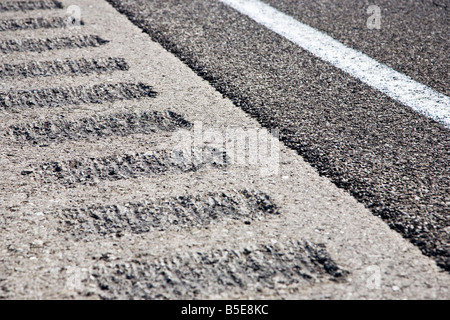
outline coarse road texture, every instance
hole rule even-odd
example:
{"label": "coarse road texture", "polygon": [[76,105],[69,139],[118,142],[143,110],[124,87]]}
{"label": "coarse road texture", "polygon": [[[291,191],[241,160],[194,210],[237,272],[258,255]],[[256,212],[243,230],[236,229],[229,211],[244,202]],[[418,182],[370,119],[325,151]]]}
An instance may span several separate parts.
{"label": "coarse road texture", "polygon": [[[448,132],[442,126],[415,113],[321,61],[217,1],[77,1],[83,23],[79,25],[61,23],[72,0],[50,1],[0,1],[0,236],[0,299],[264,299],[352,299],[450,299],[450,277],[448,271]],[[257,133],[256,159],[254,145],[242,144],[249,156],[241,162],[231,148],[220,149],[224,142],[239,149],[239,135]],[[433,82],[423,82],[446,94],[444,73]],[[427,10],[446,10],[426,2]],[[298,14],[288,2],[279,2],[293,10],[290,14]],[[443,71],[437,65],[430,78]],[[118,11],[126,13],[144,32]],[[280,128],[280,142],[273,128]],[[411,64],[413,78],[417,62]],[[402,52],[399,44],[398,63]]]}
{"label": "coarse road texture", "polygon": [[[390,226],[419,247],[424,254],[434,258],[443,269],[450,271],[450,223],[449,219],[450,183],[450,137],[448,129],[426,118],[304,51],[292,43],[218,1],[145,1],[110,0],[116,7],[167,49],[175,54],[206,80],[265,127],[281,129],[280,136],[285,145],[295,150],[324,176],[328,177],[339,187],[346,189],[376,215],[384,219]],[[327,32],[339,40],[448,95],[448,8],[437,6],[430,1],[408,6],[409,1],[387,1],[380,4],[385,13],[381,31],[367,29],[365,24],[367,3],[363,1],[343,1],[339,3],[328,1],[272,1],[274,5],[302,21]],[[419,17],[434,21],[424,26]],[[396,41],[397,36],[404,40]]]}

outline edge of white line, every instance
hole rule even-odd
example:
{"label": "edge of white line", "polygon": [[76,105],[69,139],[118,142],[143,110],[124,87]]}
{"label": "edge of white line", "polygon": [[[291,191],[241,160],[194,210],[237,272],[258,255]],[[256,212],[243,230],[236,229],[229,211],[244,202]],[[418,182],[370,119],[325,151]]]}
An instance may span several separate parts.
{"label": "edge of white line", "polygon": [[323,60],[344,71],[354,77],[423,115],[428,117],[450,128],[450,98],[444,95],[377,61],[364,54],[345,45],[322,32],[302,23],[272,7],[258,0],[218,0],[229,6],[308,51]]}

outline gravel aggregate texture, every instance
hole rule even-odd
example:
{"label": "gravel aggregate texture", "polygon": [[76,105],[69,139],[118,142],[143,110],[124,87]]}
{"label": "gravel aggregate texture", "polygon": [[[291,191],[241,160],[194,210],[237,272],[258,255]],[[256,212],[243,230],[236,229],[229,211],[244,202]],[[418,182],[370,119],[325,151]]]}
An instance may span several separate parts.
{"label": "gravel aggregate texture", "polygon": [[[107,0],[117,9],[169,51],[173,53],[226,97],[268,129],[279,128],[281,142],[295,150],[321,174],[329,178],[339,187],[345,189],[391,227],[420,248],[424,254],[434,258],[441,267],[448,271],[450,267],[449,201],[450,179],[450,135],[445,127],[420,115],[304,51],[285,39],[261,26],[218,1],[189,1]],[[446,53],[449,39],[441,36],[448,28],[443,19],[449,15],[445,8],[432,4],[407,1],[389,2],[385,1],[385,11],[393,10],[401,3],[410,3],[413,14],[398,22],[403,30],[411,25],[413,31],[420,29],[419,37],[406,40],[410,45],[393,41],[391,46],[383,49],[386,55],[399,49],[403,54],[392,54],[390,60],[400,58],[405,67],[398,70],[410,69],[409,75],[413,77],[416,69],[429,70],[426,64],[408,60],[411,51],[430,45],[423,39],[431,36],[438,45],[428,47],[436,52],[423,56],[438,57],[430,73],[437,82],[424,81],[444,93],[448,92]],[[276,5],[288,13],[302,15],[303,22],[308,23],[312,18],[321,16],[322,29],[329,29],[352,18],[350,14],[343,15],[348,19],[333,19],[334,15],[344,10],[367,17],[359,8],[364,4],[335,6],[337,11],[325,10],[330,1],[302,2],[308,8],[325,9],[319,14],[310,14],[311,19],[304,18],[300,2],[282,1]],[[437,22],[423,27],[418,18],[424,10],[428,12],[426,17]],[[370,32],[365,30],[360,38]]]}
{"label": "gravel aggregate texture", "polygon": [[109,57],[105,58],[101,58],[69,60],[44,61],[38,62],[34,61],[25,63],[15,64],[6,64],[0,65],[0,79],[5,78],[17,78],[15,79],[34,77],[62,76],[65,75],[83,75],[93,73],[120,71],[127,71],[129,67],[124,58],[118,58]]}

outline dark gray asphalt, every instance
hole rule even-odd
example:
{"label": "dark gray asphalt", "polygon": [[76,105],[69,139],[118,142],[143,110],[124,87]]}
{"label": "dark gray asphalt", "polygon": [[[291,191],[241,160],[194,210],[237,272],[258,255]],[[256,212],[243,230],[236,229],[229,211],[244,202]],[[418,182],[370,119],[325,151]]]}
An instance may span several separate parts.
{"label": "dark gray asphalt", "polygon": [[18,11],[39,10],[59,9],[63,8],[61,2],[54,0],[50,0],[32,1],[26,0],[24,1],[5,1],[0,4],[0,12],[11,11]]}
{"label": "dark gray asphalt", "polygon": [[117,113],[106,116],[102,116],[83,118],[78,120],[70,121],[63,119],[55,121],[44,121],[18,125],[10,126],[8,136],[20,143],[24,142],[37,145],[47,145],[51,143],[58,143],[67,141],[86,140],[93,140],[108,136],[126,136],[139,133],[148,134],[160,131],[168,131],[172,132],[179,128],[190,129],[192,124],[179,115],[171,111],[162,112],[152,111],[154,112],[130,113]]}
{"label": "dark gray asphalt", "polygon": [[[446,270],[450,270],[449,204],[450,200],[450,133],[443,126],[414,112],[339,70],[325,63],[286,40],[215,0],[173,0],[163,1],[141,0],[107,0],[166,48],[177,56],[222,93],[268,128],[279,128],[281,141],[301,155],[323,175],[327,176],[338,186],[345,189],[418,247]],[[447,67],[448,37],[444,36],[448,26],[448,8],[427,0],[413,5],[413,1],[380,1],[387,22],[379,34],[364,29],[367,16],[363,8],[367,2],[347,1],[333,1],[333,10],[328,10],[331,1],[270,1],[285,12],[301,17],[301,21],[328,32],[337,39],[444,93],[449,93]]]}
{"label": "dark gray asphalt", "polygon": [[90,86],[85,86],[53,88],[11,91],[6,93],[0,93],[0,109],[14,109],[38,107],[57,107],[63,105],[78,105],[86,103],[94,103],[99,104],[106,101],[128,100],[145,97],[155,98],[157,94],[150,86],[142,83],[120,83],[116,84],[105,84]]}
{"label": "dark gray asphalt", "polygon": [[51,50],[66,49],[74,48],[97,47],[105,44],[109,42],[108,40],[104,40],[95,35],[82,35],[80,36],[75,36],[58,38],[44,39],[29,39],[19,40],[17,39],[0,41],[0,53],[6,54],[16,52],[43,52]]}
{"label": "dark gray asphalt", "polygon": [[31,18],[16,20],[17,19],[7,20],[2,20],[0,23],[0,31],[11,31],[32,29],[47,28],[61,28],[67,25],[67,19],[60,17],[53,17],[51,18]]}
{"label": "dark gray asphalt", "polygon": [[[425,84],[446,95],[450,94],[449,52],[450,22],[450,0],[379,0],[375,1],[367,0],[323,0],[319,1],[297,0],[266,0],[265,2],[307,24],[330,35],[335,39],[411,77],[418,82]],[[366,24],[369,15],[366,11],[369,5],[377,5],[381,10],[381,30],[367,29]]]}
{"label": "dark gray asphalt", "polygon": [[[195,227],[216,224],[225,219],[240,220],[248,224],[271,215],[280,215],[278,209],[267,194],[255,191],[242,190],[236,193],[225,194],[224,192],[209,193],[198,196],[182,196],[166,199],[161,199],[157,201],[129,203],[122,207],[117,205],[93,206],[86,208],[66,208],[51,214],[61,217],[61,231],[63,229],[76,239],[86,239],[97,234],[105,235],[130,232],[136,234],[148,233],[153,231],[180,230]],[[167,219],[161,218],[166,215]]]}
{"label": "dark gray asphalt", "polygon": [[[94,278],[103,289],[102,299],[169,299],[174,296],[180,299],[193,299],[197,298],[198,293],[204,290],[211,296],[218,294],[223,290],[232,290],[233,286],[247,289],[255,285],[261,292],[263,288],[273,288],[276,282],[293,283],[300,285],[308,285],[321,282],[325,279],[331,279],[336,282],[345,280],[348,274],[347,270],[342,270],[330,257],[325,248],[310,242],[302,241],[290,241],[281,245],[290,248],[289,250],[266,243],[261,243],[250,250],[237,248],[230,250],[217,249],[193,254],[173,255],[165,258],[163,262],[138,263],[134,260],[124,264],[110,264],[110,266],[96,269]],[[176,279],[163,283],[172,275],[176,275]]]}
{"label": "dark gray asphalt", "polygon": [[129,67],[123,58],[117,58],[107,57],[109,58],[85,59],[72,60],[68,59],[61,61],[54,61],[32,62],[16,64],[0,64],[0,79],[8,79],[13,78],[18,79],[22,78],[39,77],[61,76],[68,75],[85,75],[93,73],[98,73],[116,71],[116,70],[127,71]]}

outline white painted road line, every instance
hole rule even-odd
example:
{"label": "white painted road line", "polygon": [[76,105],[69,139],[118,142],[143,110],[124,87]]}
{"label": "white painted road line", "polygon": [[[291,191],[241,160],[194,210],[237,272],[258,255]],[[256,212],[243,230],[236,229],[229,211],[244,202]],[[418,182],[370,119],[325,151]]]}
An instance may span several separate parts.
{"label": "white painted road line", "polygon": [[222,2],[303,48],[325,61],[357,78],[363,82],[416,111],[443,124],[450,129],[450,98],[400,73],[362,53],[348,47],[329,36],[309,26],[304,24],[268,5],[258,0],[219,0]]}

